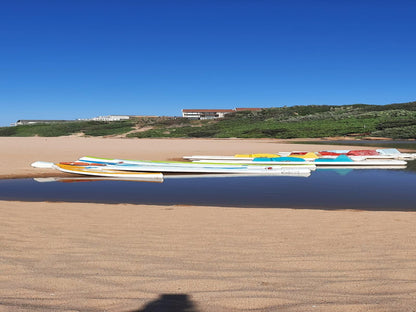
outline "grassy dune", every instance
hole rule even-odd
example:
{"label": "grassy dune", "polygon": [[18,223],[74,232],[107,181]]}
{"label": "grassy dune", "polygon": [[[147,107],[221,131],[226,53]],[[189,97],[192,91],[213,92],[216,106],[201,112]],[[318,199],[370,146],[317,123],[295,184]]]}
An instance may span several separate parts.
{"label": "grassy dune", "polygon": [[112,122],[86,121],[44,124],[39,124],[0,128],[0,136],[61,136],[75,134],[82,134],[88,136],[110,136],[117,135],[140,138],[159,137],[199,137],[226,138],[230,137],[247,138],[315,138],[335,136],[343,136],[360,137],[364,136],[385,137],[396,139],[416,139],[416,102],[411,102],[387,105],[367,105],[363,104],[336,106],[320,105],[299,106],[272,108],[254,112],[246,111],[229,114],[223,119],[198,121],[177,117],[137,118],[126,121]]}

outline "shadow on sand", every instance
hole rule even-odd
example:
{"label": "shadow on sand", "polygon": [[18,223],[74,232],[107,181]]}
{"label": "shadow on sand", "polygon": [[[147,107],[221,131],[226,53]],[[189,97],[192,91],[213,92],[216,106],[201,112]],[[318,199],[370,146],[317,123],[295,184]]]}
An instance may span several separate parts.
{"label": "shadow on sand", "polygon": [[190,298],[187,294],[161,294],[159,298],[148,303],[144,307],[137,310],[127,311],[130,312],[199,312],[195,304]]}

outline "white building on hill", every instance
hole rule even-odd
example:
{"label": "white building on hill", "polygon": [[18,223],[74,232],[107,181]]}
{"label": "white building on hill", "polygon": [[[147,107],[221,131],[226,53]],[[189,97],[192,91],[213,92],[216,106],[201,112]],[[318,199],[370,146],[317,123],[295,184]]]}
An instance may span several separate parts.
{"label": "white building on hill", "polygon": [[203,120],[206,119],[212,119],[223,118],[226,114],[235,112],[244,111],[259,111],[263,109],[261,108],[237,108],[233,109],[182,109],[182,116],[186,118]]}

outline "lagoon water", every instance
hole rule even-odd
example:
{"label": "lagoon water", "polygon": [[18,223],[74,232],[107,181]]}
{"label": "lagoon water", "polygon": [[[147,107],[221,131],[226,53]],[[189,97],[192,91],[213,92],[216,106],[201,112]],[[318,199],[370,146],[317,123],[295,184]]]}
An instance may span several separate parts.
{"label": "lagoon water", "polygon": [[156,205],[191,205],[245,207],[289,208],[324,209],[388,210],[403,211],[416,211],[416,172],[413,168],[416,164],[413,160],[406,170],[360,169],[319,169],[312,173],[310,177],[248,176],[210,177],[200,178],[189,176],[179,179],[166,177],[163,183],[136,182],[104,180],[93,180],[83,179],[81,183],[69,183],[55,182],[41,183],[33,179],[18,179],[0,180],[0,200],[39,201],[91,202],[112,204],[121,203]]}

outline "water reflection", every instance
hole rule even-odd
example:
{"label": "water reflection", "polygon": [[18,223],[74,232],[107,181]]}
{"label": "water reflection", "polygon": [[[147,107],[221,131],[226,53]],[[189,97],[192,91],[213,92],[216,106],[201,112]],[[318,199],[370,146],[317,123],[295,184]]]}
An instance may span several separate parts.
{"label": "water reflection", "polygon": [[[407,210],[416,211],[416,203],[414,195],[414,187],[416,183],[416,173],[412,169],[400,170],[362,170],[338,169],[319,169],[307,178],[301,177],[279,176],[251,176],[229,175],[225,177],[216,175],[190,176],[166,176],[163,183],[150,183],[123,181],[117,181],[99,178],[79,178],[61,179],[60,182],[75,182],[82,181],[91,183],[40,183],[30,179],[0,180],[0,200],[49,201],[112,203],[123,203],[157,205],[191,205],[244,207],[292,208],[333,209],[399,210]],[[409,167],[414,168],[414,160]]]}
{"label": "water reflection", "polygon": [[40,183],[58,182],[67,183],[91,182],[108,181],[122,181],[134,182],[157,183],[163,183],[163,178],[159,179],[158,178],[150,179],[133,179],[111,178],[95,177],[88,176],[84,177],[60,177],[34,178],[33,180]]}
{"label": "water reflection", "polygon": [[135,179],[112,178],[94,177],[90,176],[80,177],[56,177],[38,178],[34,178],[33,180],[40,183],[57,182],[69,183],[84,182],[112,181],[144,182],[157,183],[163,183],[165,179],[200,179],[223,178],[248,177],[260,177],[264,176],[283,177],[302,177],[306,178],[310,176],[312,172],[294,172],[292,173],[289,172],[285,173],[273,173],[272,175],[252,174],[186,174],[165,174],[163,179],[145,179],[143,180],[139,178]]}

